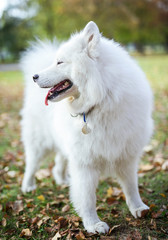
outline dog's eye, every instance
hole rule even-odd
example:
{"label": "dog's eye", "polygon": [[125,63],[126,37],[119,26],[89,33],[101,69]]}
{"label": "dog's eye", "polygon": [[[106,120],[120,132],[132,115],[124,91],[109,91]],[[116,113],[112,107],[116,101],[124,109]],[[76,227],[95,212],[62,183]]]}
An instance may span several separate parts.
{"label": "dog's eye", "polygon": [[62,61],[58,61],[57,64],[58,65],[64,63]]}

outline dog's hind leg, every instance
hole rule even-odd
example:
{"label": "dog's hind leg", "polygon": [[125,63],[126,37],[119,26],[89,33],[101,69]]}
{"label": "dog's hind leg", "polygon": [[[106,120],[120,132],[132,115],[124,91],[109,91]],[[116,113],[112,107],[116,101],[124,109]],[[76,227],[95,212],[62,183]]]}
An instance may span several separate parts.
{"label": "dog's hind leg", "polygon": [[22,184],[22,191],[25,192],[29,192],[35,189],[36,188],[35,179],[35,174],[37,170],[38,170],[40,166],[40,162],[42,159],[46,151],[46,143],[45,141],[46,139],[43,131],[41,130],[39,122],[33,121],[34,120],[32,116],[25,114],[23,119],[21,123],[22,125],[22,139],[24,147],[25,153],[25,162],[26,164],[25,168],[25,172]]}
{"label": "dog's hind leg", "polygon": [[67,161],[65,157],[59,152],[56,154],[55,161],[55,165],[52,171],[54,178],[57,184],[61,185],[62,184],[68,184],[69,182],[68,170]]}
{"label": "dog's hind leg", "polygon": [[96,232],[100,233],[104,233],[108,232],[109,228],[107,224],[106,223],[101,221],[98,216],[96,210],[96,188],[98,184],[99,174],[97,170],[93,167],[86,166],[75,164],[71,165],[70,163],[70,189],[71,199],[73,203],[76,210],[81,218],[82,218],[85,229],[89,232],[96,233]]}
{"label": "dog's hind leg", "polygon": [[149,207],[143,203],[143,202],[141,199],[138,188],[138,184],[137,167],[137,161],[133,160],[135,161],[123,162],[122,161],[121,166],[118,166],[121,164],[116,165],[116,170],[115,170],[117,178],[119,182],[120,183],[126,198],[126,202],[128,206],[130,211],[135,218],[141,217],[145,216],[149,209]]}
{"label": "dog's hind leg", "polygon": [[36,172],[39,168],[40,164],[40,160],[41,160],[43,155],[43,151],[40,149],[40,145],[39,148],[39,149],[33,145],[26,145],[25,147],[25,151],[26,163],[25,172],[22,184],[22,192],[29,192],[34,190],[35,188],[36,190],[35,178],[35,174]]}

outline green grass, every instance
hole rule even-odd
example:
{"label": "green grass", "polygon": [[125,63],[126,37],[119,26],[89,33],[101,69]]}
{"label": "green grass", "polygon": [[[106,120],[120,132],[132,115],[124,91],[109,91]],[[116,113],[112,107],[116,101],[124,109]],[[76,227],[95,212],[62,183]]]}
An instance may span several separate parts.
{"label": "green grass", "polygon": [[[6,219],[6,224],[0,225],[0,239],[32,239],[36,240],[41,239],[47,240],[52,238],[58,231],[62,233],[67,230],[73,235],[74,240],[76,235],[81,229],[88,239],[141,239],[135,236],[138,230],[142,240],[168,239],[168,172],[161,170],[160,166],[154,164],[154,160],[158,155],[164,161],[168,159],[168,60],[168,56],[157,56],[155,57],[136,57],[136,59],[144,70],[151,84],[155,97],[155,109],[154,113],[155,125],[155,131],[152,142],[153,146],[152,152],[144,155],[142,162],[148,163],[155,166],[152,170],[144,174],[139,179],[140,193],[145,203],[152,206],[150,212],[146,218],[139,220],[132,217],[122,197],[115,198],[113,204],[109,203],[107,197],[107,190],[111,187],[119,187],[116,182],[109,179],[100,182],[97,192],[98,215],[112,227],[118,225],[120,225],[112,231],[110,235],[103,238],[103,235],[88,236],[84,230],[80,219],[73,220],[76,215],[72,206],[69,201],[68,188],[55,185],[54,181],[52,176],[38,181],[38,189],[32,193],[22,194],[20,188],[24,170],[24,158],[23,147],[20,141],[20,117],[19,112],[22,106],[23,90],[22,74],[18,71],[14,72],[0,72],[0,81],[1,85],[0,92],[0,180],[0,189],[1,193],[0,198],[0,221]],[[42,167],[51,169],[53,165],[53,157],[52,155],[47,158]],[[12,208],[16,200],[21,200],[24,208],[19,212]],[[32,236],[26,237],[21,235],[21,230],[28,228],[32,231]],[[67,218],[69,224],[61,225],[59,221],[59,216],[63,217],[63,224]],[[69,203],[70,208],[67,212],[63,212],[62,208]],[[11,177],[8,175],[9,171],[15,171],[15,176]],[[74,226],[74,221],[78,222],[79,226]],[[61,238],[66,239],[68,232]],[[44,219],[47,215],[49,218],[46,222]],[[43,223],[40,226],[39,221],[43,219]],[[44,199],[38,199],[42,195]],[[35,217],[37,221],[32,222]]]}
{"label": "green grass", "polygon": [[140,65],[142,67],[148,78],[154,91],[163,90],[168,90],[168,77],[167,79],[168,73],[168,56],[162,55],[164,56],[155,56],[141,57],[141,56],[136,58]]}
{"label": "green grass", "polygon": [[7,86],[8,84],[13,85],[19,84],[20,85],[22,81],[23,75],[20,71],[9,71],[5,72],[0,72],[0,82],[6,85]]}

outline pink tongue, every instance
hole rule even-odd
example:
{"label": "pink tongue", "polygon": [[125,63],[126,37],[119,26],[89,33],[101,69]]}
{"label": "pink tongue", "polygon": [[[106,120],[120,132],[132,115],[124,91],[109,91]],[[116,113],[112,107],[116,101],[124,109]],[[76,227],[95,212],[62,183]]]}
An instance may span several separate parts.
{"label": "pink tongue", "polygon": [[50,92],[49,90],[45,98],[45,105],[48,106],[48,96]]}

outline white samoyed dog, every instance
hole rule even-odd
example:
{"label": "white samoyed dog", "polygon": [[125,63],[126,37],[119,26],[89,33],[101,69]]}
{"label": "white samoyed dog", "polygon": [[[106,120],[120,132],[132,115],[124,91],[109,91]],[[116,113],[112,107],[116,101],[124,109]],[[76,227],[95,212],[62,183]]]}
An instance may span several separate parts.
{"label": "white samoyed dog", "polygon": [[69,180],[71,200],[77,212],[82,219],[85,229],[89,232],[107,233],[109,229],[108,225],[100,220],[96,212],[96,191],[100,175],[108,172],[112,177],[116,177],[122,188],[130,211],[135,218],[143,216],[149,208],[141,200],[138,189],[137,171],[139,160],[142,154],[144,146],[148,143],[153,131],[152,109],[153,96],[145,75],[136,63],[120,45],[112,40],[102,37],[97,26],[94,22],[89,22],[82,31],[73,35],[68,41],[61,44],[58,49],[53,43],[39,43],[25,54],[22,60],[22,65],[25,75],[26,83],[24,107],[22,111],[22,139],[24,144],[26,160],[26,167],[22,187],[22,192],[28,192],[35,189],[35,173],[39,167],[40,160],[48,150],[54,150],[56,154],[53,175],[57,184],[67,183]]}

